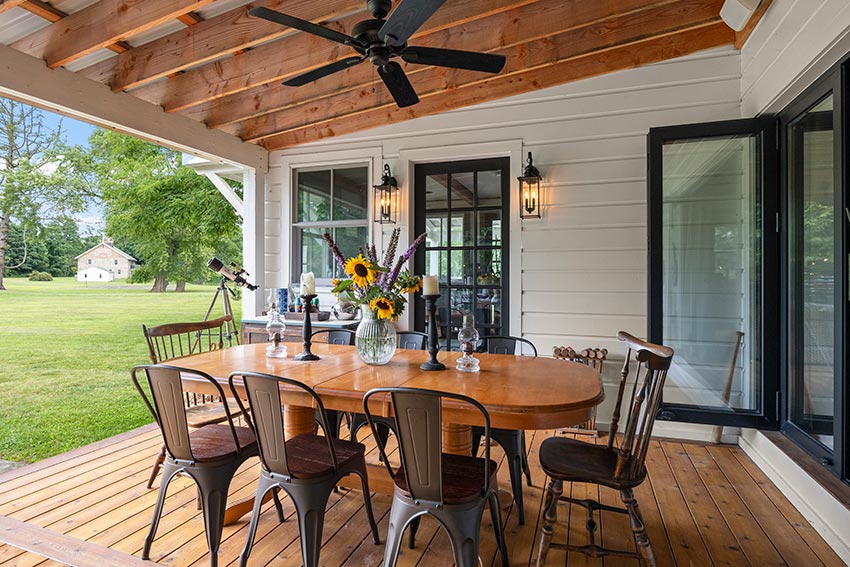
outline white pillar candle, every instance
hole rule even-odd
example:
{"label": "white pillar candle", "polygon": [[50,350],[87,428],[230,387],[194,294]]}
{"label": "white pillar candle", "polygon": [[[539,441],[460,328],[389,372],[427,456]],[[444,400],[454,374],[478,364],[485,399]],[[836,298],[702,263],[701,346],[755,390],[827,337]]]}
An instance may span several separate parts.
{"label": "white pillar candle", "polygon": [[303,296],[310,295],[315,295],[315,280],[313,272],[301,273],[300,283],[301,289],[299,294]]}
{"label": "white pillar candle", "polygon": [[439,285],[438,280],[436,276],[423,276],[423,280],[422,295],[439,295]]}

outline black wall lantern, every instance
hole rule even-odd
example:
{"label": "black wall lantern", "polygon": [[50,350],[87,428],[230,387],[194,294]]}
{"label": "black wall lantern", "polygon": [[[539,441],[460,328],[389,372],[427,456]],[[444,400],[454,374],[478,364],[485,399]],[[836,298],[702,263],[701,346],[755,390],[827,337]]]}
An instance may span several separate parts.
{"label": "black wall lantern", "polygon": [[373,194],[374,222],[382,224],[396,224],[398,215],[398,196],[399,190],[397,181],[391,174],[389,165],[385,165],[381,183],[373,186]]}
{"label": "black wall lantern", "polygon": [[518,177],[519,185],[520,215],[522,219],[535,218],[541,218],[540,201],[542,178],[537,168],[533,165],[531,152],[529,152],[526,165],[522,176]]}

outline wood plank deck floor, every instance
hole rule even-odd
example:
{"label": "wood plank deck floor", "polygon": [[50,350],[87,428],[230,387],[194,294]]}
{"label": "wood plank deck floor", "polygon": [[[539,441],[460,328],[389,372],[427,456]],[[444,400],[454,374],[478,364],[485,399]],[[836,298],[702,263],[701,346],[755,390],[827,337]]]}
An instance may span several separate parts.
{"label": "wood plank deck floor", "polygon": [[[649,480],[636,490],[659,566],[680,566],[845,565],[772,483],[739,448],[654,440],[648,456]],[[158,432],[149,426],[0,476],[0,514],[138,556],[148,529],[157,490],[145,489],[149,468],[161,444]],[[202,520],[195,504],[195,491],[189,479],[177,478],[171,485],[165,511],[152,551],[152,559],[167,566],[203,567],[209,565]],[[372,544],[359,492],[343,490],[331,497],[326,517],[321,562],[326,567],[380,566],[384,547]],[[545,478],[536,461],[540,442],[558,432],[541,431],[528,434],[534,487],[524,487],[527,525],[519,526],[513,509],[504,510],[511,566],[529,566],[536,562],[542,496]],[[272,510],[263,514],[249,566],[300,566],[300,549],[292,506],[283,500],[288,520],[279,525]],[[399,567],[452,565],[452,555],[445,535],[430,519],[422,522],[415,550],[402,549]],[[554,541],[586,542],[584,510],[562,504]],[[634,549],[627,517],[605,512],[599,525],[603,545]],[[248,517],[224,530],[218,565],[236,565],[244,542]],[[552,549],[547,565],[594,566],[637,566],[636,560],[615,557],[593,559]],[[62,565],[9,546],[0,546],[0,567],[25,567]],[[482,528],[481,560],[484,567],[501,565],[487,513]],[[231,487],[230,499],[250,496],[255,488],[256,464],[241,469]],[[601,498],[604,503],[619,504],[616,492],[588,485],[565,486],[565,496]],[[373,495],[373,504],[382,539],[386,533],[391,496]],[[500,467],[500,486],[509,487],[506,467]]]}

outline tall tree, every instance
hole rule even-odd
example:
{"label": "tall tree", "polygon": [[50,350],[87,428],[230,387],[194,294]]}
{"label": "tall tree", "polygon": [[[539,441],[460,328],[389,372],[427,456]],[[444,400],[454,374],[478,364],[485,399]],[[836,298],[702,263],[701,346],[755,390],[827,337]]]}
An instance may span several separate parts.
{"label": "tall tree", "polygon": [[90,137],[90,169],[98,180],[104,204],[107,233],[130,244],[134,254],[143,264],[132,273],[132,281],[154,281],[151,291],[164,292],[169,281],[177,281],[177,291],[184,290],[186,281],[207,279],[205,264],[211,255],[227,249],[235,235],[239,234],[238,218],[232,208],[208,180],[180,164],[180,154],[116,132],[100,130]]}
{"label": "tall tree", "polygon": [[79,210],[82,206],[84,196],[77,191],[78,187],[73,181],[64,158],[67,149],[62,140],[61,127],[51,130],[44,125],[42,111],[14,101],[0,98],[0,290],[5,290],[3,279],[6,272],[8,240],[13,220],[27,229],[37,228],[44,220],[54,214]]}

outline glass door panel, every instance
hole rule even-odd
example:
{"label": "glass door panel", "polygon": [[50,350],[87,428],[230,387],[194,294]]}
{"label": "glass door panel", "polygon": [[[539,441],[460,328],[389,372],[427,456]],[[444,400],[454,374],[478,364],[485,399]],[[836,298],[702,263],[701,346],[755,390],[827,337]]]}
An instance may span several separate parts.
{"label": "glass door panel", "polygon": [[748,120],[653,129],[650,134],[650,339],[674,348],[675,354],[665,385],[662,419],[733,425],[776,425],[774,397],[778,382],[775,376],[766,388],[764,347],[768,338],[764,329],[774,327],[777,309],[764,310],[767,295],[775,300],[776,288],[765,285],[766,255],[775,258],[776,235],[765,240],[768,221],[773,233],[775,203],[766,204],[765,177],[776,178],[765,166],[767,150],[773,150],[773,120]]}
{"label": "glass door panel", "polygon": [[[454,351],[457,347],[456,336],[462,325],[464,314],[473,312],[480,335],[506,334],[507,310],[500,299],[506,294],[507,281],[502,276],[507,270],[507,225],[503,220],[503,208],[507,208],[509,183],[509,159],[503,158],[482,160],[416,165],[415,177],[416,211],[415,223],[416,233],[426,232],[426,241],[416,256],[416,270],[420,273],[437,275],[440,283],[440,296],[437,313],[438,330],[441,346]],[[415,324],[417,329],[425,329],[425,311],[418,303],[415,309]]]}
{"label": "glass door panel", "polygon": [[790,421],[830,451],[834,448],[834,389],[836,366],[836,251],[837,247],[836,210],[837,195],[834,170],[833,95],[830,94],[788,125],[788,175],[791,200],[790,279],[790,295],[791,361],[789,391],[791,404]]}

